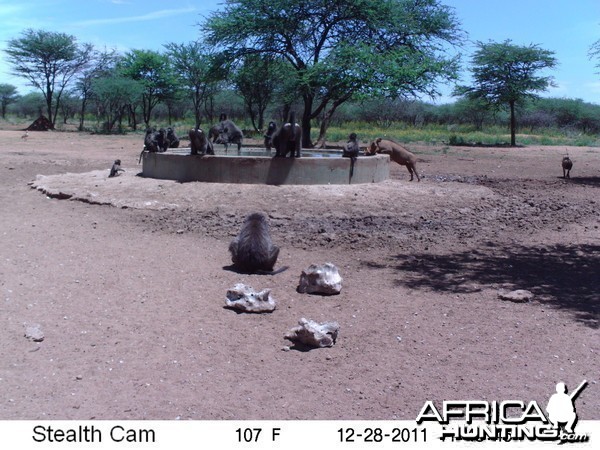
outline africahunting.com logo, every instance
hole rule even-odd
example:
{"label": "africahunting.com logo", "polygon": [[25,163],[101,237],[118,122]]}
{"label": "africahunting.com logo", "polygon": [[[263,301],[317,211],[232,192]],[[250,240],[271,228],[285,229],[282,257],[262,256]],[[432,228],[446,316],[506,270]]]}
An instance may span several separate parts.
{"label": "africahunting.com logo", "polygon": [[575,407],[575,400],[588,383],[585,379],[576,389],[569,393],[565,384],[560,381],[556,386],[556,392],[552,394],[546,407],[546,415],[535,400],[528,403],[519,400],[495,401],[444,401],[441,410],[437,409],[432,401],[427,401],[416,418],[417,424],[434,421],[442,425],[441,440],[464,441],[534,441],[589,442],[589,435],[575,433],[575,427],[578,418]]}

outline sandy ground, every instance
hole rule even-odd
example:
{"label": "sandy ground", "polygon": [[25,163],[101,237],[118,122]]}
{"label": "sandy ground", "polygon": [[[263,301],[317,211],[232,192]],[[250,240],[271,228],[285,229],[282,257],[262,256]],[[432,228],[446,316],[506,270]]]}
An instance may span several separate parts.
{"label": "sandy ground", "polygon": [[[599,297],[600,251],[600,148],[568,148],[574,163],[571,180],[562,180],[561,159],[564,147],[474,148],[409,145],[419,158],[422,182],[409,182],[407,169],[393,164],[390,180],[379,184],[344,186],[266,186],[170,182],[139,177],[142,136],[101,136],[62,132],[33,132],[24,140],[20,130],[0,130],[0,202],[1,206],[0,301],[0,419],[414,419],[426,401],[470,399],[537,401],[544,406],[560,380],[573,389],[584,379],[590,383],[575,401],[580,419],[600,419]],[[277,265],[291,268],[278,275],[244,275],[225,269],[231,262],[227,247],[247,213],[262,210],[269,215],[273,240],[282,248]],[[333,347],[308,351],[290,350],[284,336],[302,317],[340,323],[339,338]],[[314,262],[337,264],[344,281],[340,295],[326,297],[296,293],[300,272]],[[270,287],[279,305],[272,314],[240,314],[224,307],[226,291],[240,281],[258,290]],[[516,303],[498,299],[500,290],[528,289],[536,296],[528,303]],[[107,178],[110,164],[119,157],[126,172],[116,178]],[[25,336],[28,327],[44,336],[41,343]]]}

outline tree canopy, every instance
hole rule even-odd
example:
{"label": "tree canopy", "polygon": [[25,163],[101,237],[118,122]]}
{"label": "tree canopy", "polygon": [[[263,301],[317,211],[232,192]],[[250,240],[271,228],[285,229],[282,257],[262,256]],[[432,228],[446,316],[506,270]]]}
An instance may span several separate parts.
{"label": "tree canopy", "polygon": [[28,29],[22,33],[22,37],[9,40],[5,51],[8,55],[8,60],[14,74],[26,78],[30,85],[40,90],[45,97],[48,117],[54,127],[61,96],[65,88],[73,78],[80,71],[88,64],[93,47],[89,44],[79,45],[75,37],[67,34],[42,30]]}
{"label": "tree canopy", "polygon": [[292,68],[296,93],[303,100],[304,110],[302,116],[303,146],[311,148],[310,134],[311,120],[321,116],[322,126],[319,141],[323,141],[327,125],[336,109],[347,100],[360,95],[381,95],[393,97],[422,94],[434,95],[436,81],[456,79],[459,58],[450,56],[446,51],[447,46],[461,43],[463,35],[452,9],[435,0],[309,0],[301,2],[294,0],[228,0],[223,11],[214,12],[202,26],[206,41],[223,49],[224,53],[231,61],[252,53],[268,54],[285,59]]}
{"label": "tree canopy", "polygon": [[517,103],[529,98],[537,98],[537,93],[546,90],[552,83],[552,77],[539,75],[540,71],[555,67],[557,63],[553,52],[542,49],[538,45],[521,46],[515,45],[509,40],[500,43],[491,42],[487,43],[478,42],[478,50],[472,56],[471,69],[473,80],[473,86],[458,86],[455,90],[455,95],[464,95],[472,99],[481,99],[496,107],[508,106],[511,114],[511,145],[516,146],[516,126],[515,107]]}

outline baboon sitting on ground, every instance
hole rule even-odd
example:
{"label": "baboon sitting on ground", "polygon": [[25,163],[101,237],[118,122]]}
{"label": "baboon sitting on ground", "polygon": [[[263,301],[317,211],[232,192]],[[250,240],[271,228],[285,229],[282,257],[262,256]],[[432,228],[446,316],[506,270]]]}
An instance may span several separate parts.
{"label": "baboon sitting on ground", "polygon": [[273,244],[269,232],[269,228],[267,217],[262,213],[251,213],[245,220],[238,235],[231,242],[229,248],[231,254],[234,267],[245,273],[276,274],[288,269],[285,266],[276,271],[272,271],[279,254],[279,247]]}
{"label": "baboon sitting on ground", "polygon": [[124,172],[124,169],[121,168],[121,161],[122,160],[118,159],[116,160],[115,160],[111,168],[109,175],[109,177],[114,177],[119,175],[119,172]]}

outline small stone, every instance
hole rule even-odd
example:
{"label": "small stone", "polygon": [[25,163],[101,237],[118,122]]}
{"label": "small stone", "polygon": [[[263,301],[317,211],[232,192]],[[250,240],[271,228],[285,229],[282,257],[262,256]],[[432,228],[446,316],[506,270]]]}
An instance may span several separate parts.
{"label": "small stone", "polygon": [[284,337],[292,342],[314,348],[331,347],[335,344],[338,334],[340,328],[338,322],[330,322],[318,323],[312,320],[304,318],[299,319],[299,326],[294,328],[287,333]]}
{"label": "small stone", "polygon": [[518,289],[513,291],[507,292],[501,291],[498,293],[498,297],[503,300],[521,303],[530,301],[534,297],[533,293],[527,290]]}
{"label": "small stone", "polygon": [[240,283],[239,283],[227,291],[226,298],[226,307],[245,312],[258,313],[273,312],[276,308],[276,301],[271,295],[271,289],[265,289],[259,292],[254,291],[251,287]]}
{"label": "small stone", "polygon": [[43,341],[45,337],[43,332],[41,330],[39,325],[35,324],[36,325],[31,325],[26,327],[25,333],[25,337],[34,341],[35,342],[39,342]]}

